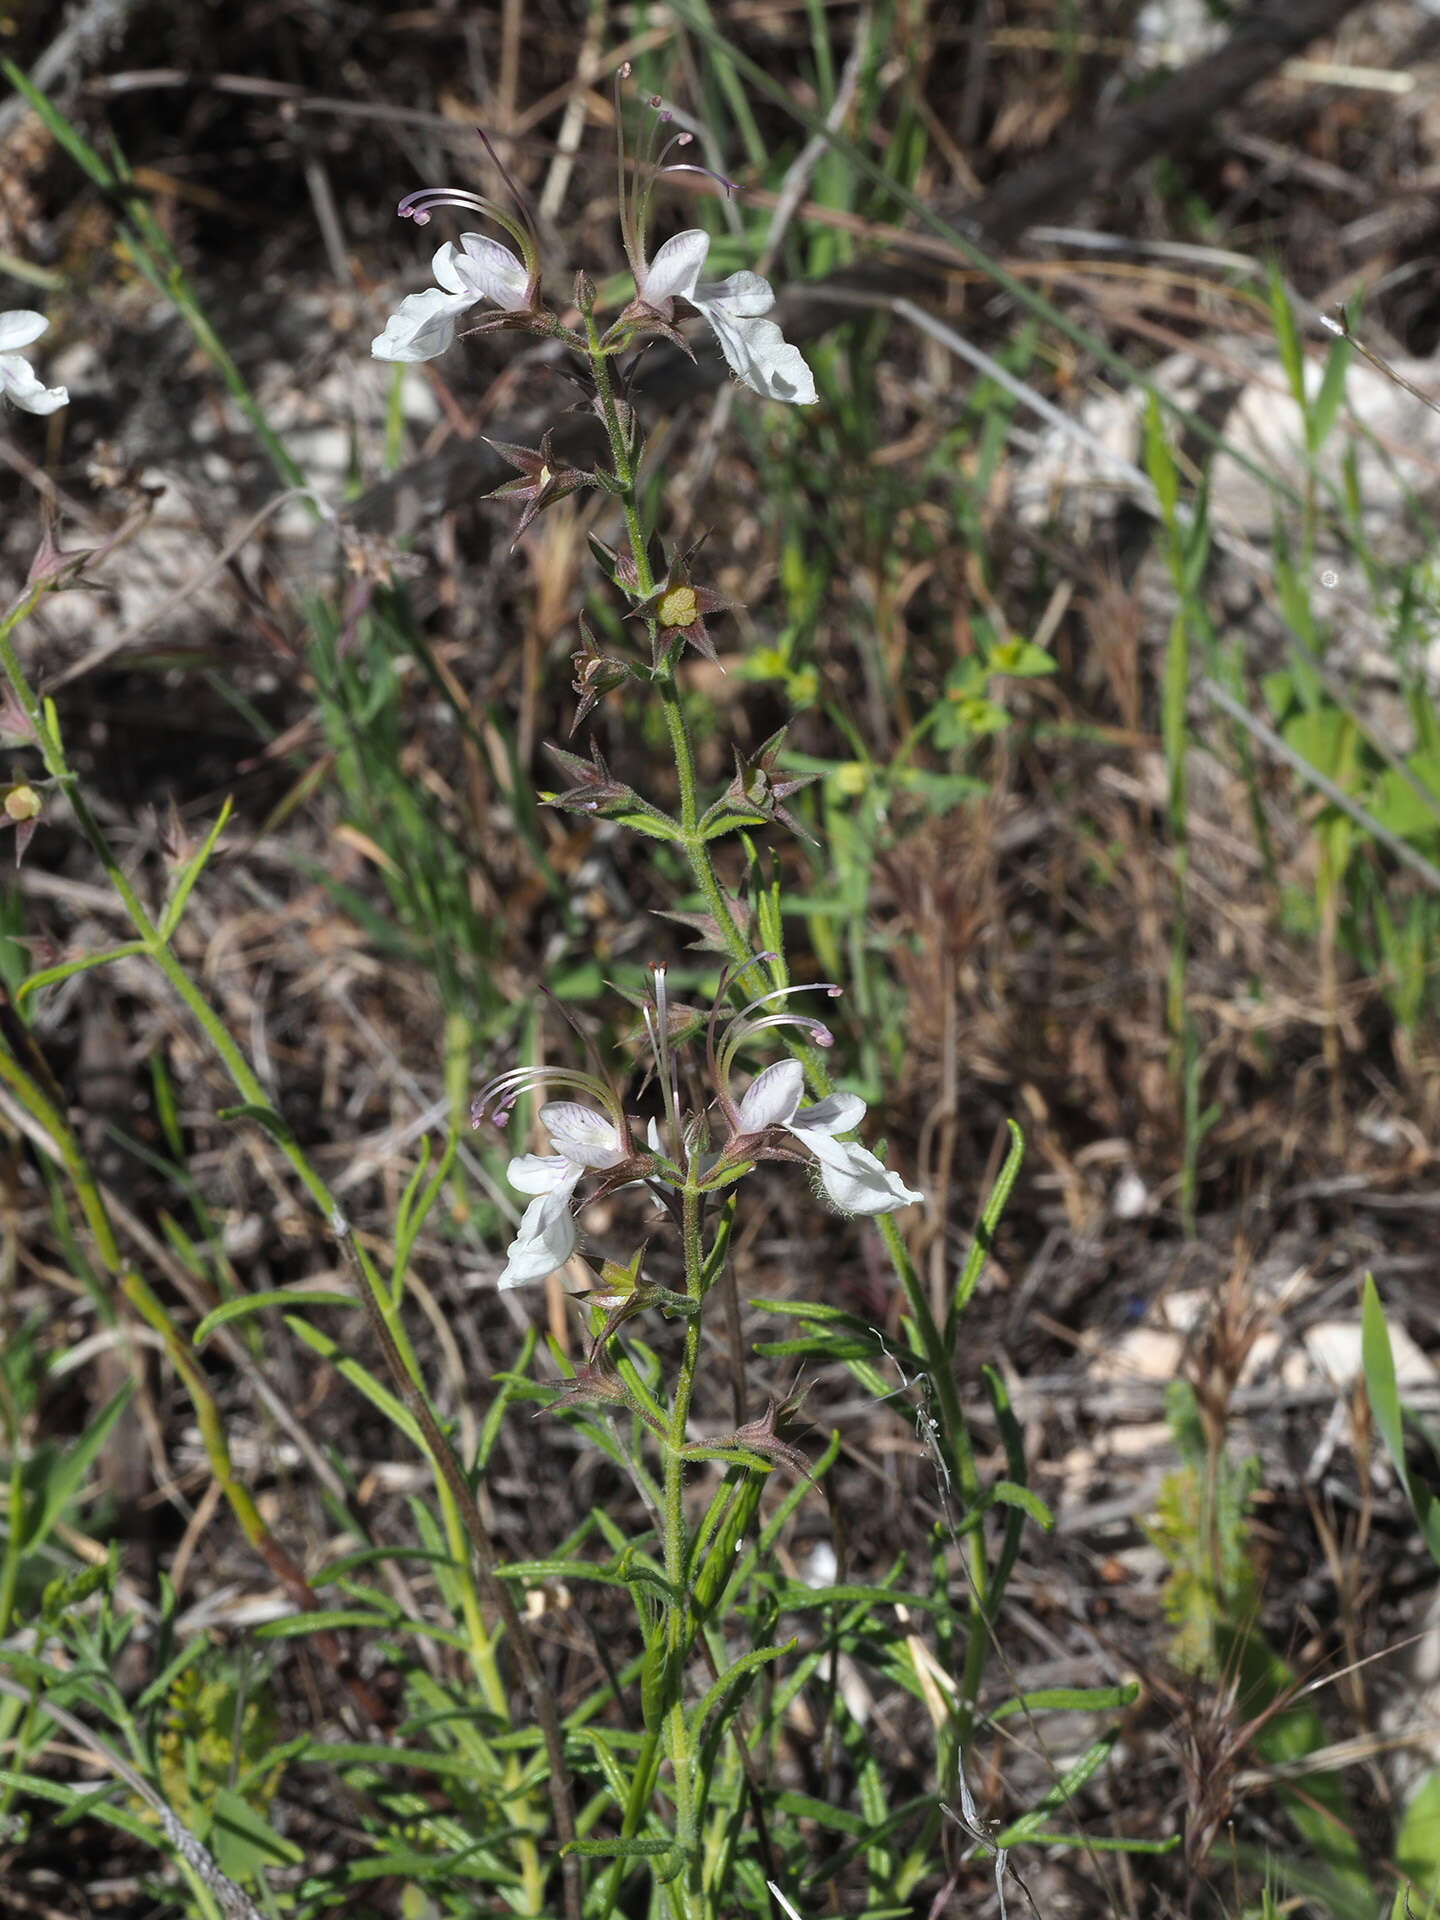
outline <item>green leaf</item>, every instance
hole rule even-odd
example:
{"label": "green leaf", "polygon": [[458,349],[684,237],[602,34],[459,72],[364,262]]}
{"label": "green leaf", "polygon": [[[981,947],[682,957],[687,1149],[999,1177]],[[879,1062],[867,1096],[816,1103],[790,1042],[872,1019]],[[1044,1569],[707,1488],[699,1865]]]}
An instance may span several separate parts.
{"label": "green leaf", "polygon": [[710,1713],[736,1684],[758,1668],[794,1652],[799,1642],[793,1638],[778,1646],[753,1649],[740,1657],[715,1681],[691,1711],[689,1718],[693,1736],[698,1737]]}
{"label": "green leaf", "polygon": [[354,1295],[329,1290],[288,1287],[244,1295],[225,1302],[207,1314],[197,1326],[192,1337],[195,1348],[200,1348],[219,1327],[268,1308],[356,1307],[359,1303]]}
{"label": "green leaf", "polygon": [[1425,1776],[1409,1801],[1395,1843],[1395,1861],[1400,1870],[1415,1883],[1418,1891],[1433,1901],[1440,1888],[1440,1770],[1434,1770]]}
{"label": "green leaf", "polygon": [[16,988],[14,996],[16,1007],[22,1007],[29,995],[79,973],[104,966],[114,961],[142,954],[147,951],[145,941],[133,940],[104,951],[42,969],[26,977]]}
{"label": "green leaf", "polygon": [[1033,1809],[995,1837],[994,1843],[998,1848],[1010,1849],[1042,1830],[1045,1815],[1070,1803],[1074,1797],[1107,1760],[1119,1735],[1119,1728],[1108,1732],[1088,1748],[1080,1757],[1046,1793]]}
{"label": "green leaf", "polygon": [[1045,1531],[1052,1531],[1055,1523],[1044,1503],[1027,1487],[1008,1480],[1001,1480],[994,1483],[991,1492],[993,1500],[999,1504],[1021,1509]]}
{"label": "green leaf", "polygon": [[1440,832],[1440,764],[1440,753],[1424,750],[1409,757],[1405,766],[1430,797],[1428,802],[1397,767],[1386,767],[1370,797],[1370,810],[1385,828],[1400,837],[1412,840],[1423,840]]}
{"label": "green leaf", "polygon": [[1330,349],[1319,390],[1307,416],[1307,441],[1312,455],[1320,452],[1332,429],[1345,393],[1346,378],[1353,353],[1353,344],[1347,336],[1335,340]]}
{"label": "green leaf", "polygon": [[1145,451],[1146,469],[1157,496],[1166,525],[1173,535],[1175,523],[1175,511],[1179,495],[1178,474],[1158,402],[1153,393],[1147,398],[1145,433]]}
{"label": "green leaf", "polygon": [[1411,1476],[1405,1457],[1403,1412],[1399,1398],[1392,1351],[1380,1299],[1371,1274],[1366,1273],[1362,1309],[1362,1357],[1367,1393],[1375,1420],[1432,1558],[1440,1565],[1440,1504],[1426,1485]]}
{"label": "green leaf", "polygon": [[1355,760],[1360,738],[1353,722],[1340,709],[1328,705],[1293,716],[1282,729],[1283,740],[1311,767],[1350,794],[1359,786],[1359,771]]}
{"label": "green leaf", "polygon": [[776,1808],[793,1819],[802,1819],[815,1822],[819,1826],[856,1836],[866,1835],[870,1828],[870,1822],[860,1814],[819,1800],[798,1792],[789,1791],[778,1794],[775,1801]]}
{"label": "green leaf", "polygon": [[1279,356],[1293,395],[1303,414],[1307,412],[1303,351],[1291,304],[1278,267],[1272,259],[1268,267],[1268,290],[1271,315]]}
{"label": "green leaf", "polygon": [[1123,1685],[1092,1688],[1059,1688],[1038,1690],[1013,1698],[990,1711],[987,1718],[997,1721],[1021,1713],[1035,1713],[1043,1711],[1098,1711],[1128,1708],[1139,1696],[1138,1682]]}
{"label": "green leaf", "polygon": [[279,1144],[283,1146],[294,1145],[293,1135],[283,1118],[274,1108],[256,1103],[246,1103],[237,1106],[220,1109],[218,1117],[225,1121],[240,1119],[250,1119]]}
{"label": "green leaf", "polygon": [[286,1315],[286,1325],[311,1349],[333,1363],[342,1377],[354,1386],[428,1457],[429,1449],[417,1422],[404,1404],[357,1361],[343,1353],[338,1343],[294,1315]]}
{"label": "green leaf", "polygon": [[1038,677],[1055,673],[1057,664],[1053,656],[1036,644],[1016,637],[993,646],[987,655],[985,665],[990,672],[1017,678]]}
{"label": "green leaf", "polygon": [[600,1858],[657,1858],[673,1854],[682,1856],[674,1841],[664,1836],[637,1836],[629,1838],[616,1837],[604,1840],[575,1840],[562,1847],[561,1853]]}
{"label": "green leaf", "polygon": [[167,943],[177,928],[190,893],[209,859],[232,810],[232,800],[227,797],[204,843],[179,872],[174,893],[161,918],[158,930],[162,939]]}
{"label": "green leaf", "polygon": [[127,1404],[134,1387],[134,1379],[127,1379],[103,1408],[73,1447],[57,1455],[47,1467],[36,1507],[25,1528],[24,1547],[32,1553],[50,1532],[75,1494]]}
{"label": "green leaf", "polygon": [[1014,1119],[1006,1121],[1010,1134],[1010,1144],[1004,1163],[986,1200],[980,1221],[954,1292],[947,1329],[947,1338],[953,1343],[954,1324],[967,1305],[978,1282],[991,1246],[995,1229],[1018,1176],[1025,1151],[1024,1136]]}
{"label": "green leaf", "polygon": [[299,1864],[305,1857],[301,1849],[280,1834],[236,1792],[227,1787],[220,1787],[215,1796],[213,1819],[207,1838],[218,1865],[233,1879],[242,1880],[264,1867]]}
{"label": "green leaf", "polygon": [[359,1607],[309,1610],[258,1624],[253,1630],[254,1637],[260,1639],[280,1639],[299,1638],[321,1631],[337,1631],[343,1629],[370,1629],[380,1631],[394,1631],[396,1623],[392,1617],[366,1609]]}

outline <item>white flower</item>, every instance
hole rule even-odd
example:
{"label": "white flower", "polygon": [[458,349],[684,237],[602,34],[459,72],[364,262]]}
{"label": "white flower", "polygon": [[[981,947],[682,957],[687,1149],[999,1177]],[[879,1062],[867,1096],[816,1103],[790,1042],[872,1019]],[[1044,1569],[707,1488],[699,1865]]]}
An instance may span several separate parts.
{"label": "white flower", "polygon": [[709,237],[701,230],[686,230],[663,244],[643,274],[638,290],[642,302],[668,316],[666,302],[678,296],[703,314],[714,332],[727,363],[745,385],[764,396],[794,404],[813,404],[818,397],[811,372],[798,349],[786,342],[778,324],[764,317],[776,303],[771,283],[752,272],[739,271],[720,283],[701,283],[699,279],[709,249]]}
{"label": "white flower", "polygon": [[810,1106],[800,1106],[805,1077],[798,1061],[788,1060],[769,1066],[754,1080],[739,1104],[742,1130],[755,1133],[774,1126],[782,1127],[805,1144],[816,1157],[824,1190],[843,1212],[876,1216],[922,1200],[923,1195],[906,1187],[898,1174],[886,1170],[876,1157],[856,1142],[840,1141],[833,1136],[855,1130],[866,1111],[865,1103],[854,1094],[838,1093]]}
{"label": "white flower", "polygon": [[49,414],[68,402],[68,390],[63,386],[45,388],[27,361],[16,349],[30,345],[47,329],[49,323],[41,314],[28,310],[11,310],[0,314],[0,392],[23,410],[40,415]]}
{"label": "white flower", "polygon": [[464,233],[458,249],[447,241],[434,254],[431,268],[439,285],[407,297],[388,319],[384,332],[372,341],[372,356],[386,361],[417,362],[437,357],[453,343],[457,317],[485,298],[510,313],[526,310],[531,300],[530,278],[525,263],[501,243],[478,233]]}
{"label": "white flower", "polygon": [[525,1155],[510,1160],[506,1176],[512,1186],[534,1196],[507,1251],[507,1263],[497,1282],[502,1290],[546,1277],[565,1265],[576,1248],[576,1233],[571,1198],[586,1171],[612,1168],[626,1157],[627,1146],[615,1124],[605,1116],[575,1102],[554,1102],[541,1107],[540,1118],[557,1152],[549,1156]]}

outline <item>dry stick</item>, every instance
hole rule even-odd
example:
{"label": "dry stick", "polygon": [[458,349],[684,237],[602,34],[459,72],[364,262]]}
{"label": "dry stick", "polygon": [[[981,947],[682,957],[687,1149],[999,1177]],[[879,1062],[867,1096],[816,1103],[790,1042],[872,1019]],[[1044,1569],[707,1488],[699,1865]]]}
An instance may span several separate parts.
{"label": "dry stick", "polygon": [[228,1920],[265,1920],[248,1895],[224,1874],[206,1848],[188,1831],[158,1792],[111,1745],[76,1716],[44,1696],[37,1699],[34,1693],[0,1676],[0,1692],[30,1709],[38,1709],[87,1749],[154,1813],[169,1844],[219,1903]]}
{"label": "dry stick", "polygon": [[145,633],[220,575],[271,515],[299,497],[311,500],[325,517],[333,519],[333,511],[315,490],[302,486],[285,489],[260,507],[218,553],[156,605],[146,611],[139,619],[45,682],[42,690],[46,695],[90,672],[143,637]]}
{"label": "dry stick", "polygon": [[610,63],[603,50],[603,37],[607,23],[605,9],[592,6],[577,61],[576,74],[555,143],[556,150],[538,202],[538,210],[541,221],[554,221],[559,215],[569,184],[586,125],[589,95],[594,83]]}
{"label": "dry stick", "polygon": [[580,1920],[581,1908],[578,1858],[564,1850],[576,1839],[575,1817],[564,1748],[564,1739],[554,1695],[542,1671],[533,1642],[510,1593],[499,1576],[499,1558],[459,1460],[407,1368],[382,1313],[354,1243],[350,1222],[337,1207],[330,1221],[342,1257],[354,1281],[368,1321],[383,1354],[400,1399],[418,1425],[437,1468],[443,1476],[470,1537],[487,1593],[509,1636],[546,1747],[549,1790],[560,1847],[566,1910],[569,1920]]}

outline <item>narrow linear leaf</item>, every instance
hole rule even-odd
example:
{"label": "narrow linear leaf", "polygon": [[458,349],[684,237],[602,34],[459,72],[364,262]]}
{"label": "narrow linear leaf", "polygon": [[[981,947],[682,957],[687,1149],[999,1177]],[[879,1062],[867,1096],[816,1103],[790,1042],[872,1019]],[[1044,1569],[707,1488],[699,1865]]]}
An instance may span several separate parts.
{"label": "narrow linear leaf", "polygon": [[195,1348],[200,1348],[219,1327],[269,1308],[312,1309],[316,1307],[355,1307],[358,1303],[354,1295],[330,1290],[291,1287],[267,1290],[238,1297],[224,1303],[207,1314],[197,1326],[192,1337]]}

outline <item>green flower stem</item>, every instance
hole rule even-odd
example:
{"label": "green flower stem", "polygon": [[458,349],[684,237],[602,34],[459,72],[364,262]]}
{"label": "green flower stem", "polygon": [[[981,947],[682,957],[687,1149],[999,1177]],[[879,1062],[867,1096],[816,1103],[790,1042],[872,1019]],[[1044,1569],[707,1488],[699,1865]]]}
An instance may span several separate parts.
{"label": "green flower stem", "polygon": [[[940,1415],[938,1442],[964,1511],[972,1510],[980,1492],[979,1475],[961,1407],[953,1360],[893,1217],[885,1215],[876,1222],[910,1312]],[[674,760],[680,800],[681,842],[696,886],[704,900],[727,956],[737,968],[754,960],[750,943],[737,923],[713,862],[709,844],[698,832],[699,810],[694,755],[672,662],[666,661],[654,673]],[[591,324],[591,363],[621,499],[639,594],[652,592],[655,585],[636,497],[636,477],[625,432],[618,416],[608,367]],[[968,1740],[984,1668],[991,1603],[988,1561],[981,1527],[969,1534],[970,1621],[956,1717],[960,1745]],[[781,1029],[785,1044],[803,1067],[812,1096],[823,1100],[834,1087],[821,1053],[793,1029]],[[653,640],[658,625],[652,615],[646,620]]]}
{"label": "green flower stem", "polygon": [[[684,1597],[689,1563],[689,1536],[684,1506],[685,1456],[688,1419],[700,1347],[701,1316],[698,1311],[704,1296],[703,1197],[697,1186],[697,1167],[691,1162],[682,1194],[682,1231],[686,1292],[698,1309],[685,1318],[684,1348],[673,1397],[665,1461],[663,1522],[666,1577],[672,1590]],[[703,1911],[694,1752],[680,1678],[691,1641],[688,1599],[668,1605],[665,1627],[667,1652],[673,1693],[665,1719],[666,1749],[672,1768],[676,1839],[686,1859],[683,1874],[675,1884],[683,1915],[698,1915]]]}

